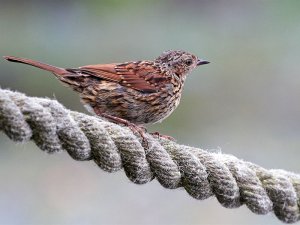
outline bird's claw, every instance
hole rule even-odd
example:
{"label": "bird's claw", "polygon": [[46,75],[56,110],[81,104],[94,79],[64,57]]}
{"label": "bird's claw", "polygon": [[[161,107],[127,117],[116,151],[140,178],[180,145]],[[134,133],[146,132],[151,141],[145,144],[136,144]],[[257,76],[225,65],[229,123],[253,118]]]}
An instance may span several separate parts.
{"label": "bird's claw", "polygon": [[161,138],[176,142],[176,139],[170,136],[161,134],[158,132],[153,132],[149,134],[153,135],[151,136],[156,136],[158,139]]}

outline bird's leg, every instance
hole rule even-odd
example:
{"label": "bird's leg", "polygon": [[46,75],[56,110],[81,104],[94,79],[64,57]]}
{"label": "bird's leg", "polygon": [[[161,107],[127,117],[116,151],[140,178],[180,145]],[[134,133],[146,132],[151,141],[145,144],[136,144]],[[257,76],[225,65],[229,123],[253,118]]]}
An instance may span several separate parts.
{"label": "bird's leg", "polygon": [[172,141],[176,141],[176,139],[170,136],[161,134],[158,132],[153,132],[149,134],[153,135],[151,136],[157,136],[155,137],[160,138],[167,139]]}
{"label": "bird's leg", "polygon": [[117,117],[104,113],[97,113],[97,115],[101,116],[109,120],[118,124],[121,124],[129,128],[132,132],[137,133],[141,136],[142,140],[142,143],[145,144],[145,148],[148,148],[148,142],[145,136],[145,134],[147,131],[145,127],[139,126],[133,123],[129,122],[129,121],[122,118]]}

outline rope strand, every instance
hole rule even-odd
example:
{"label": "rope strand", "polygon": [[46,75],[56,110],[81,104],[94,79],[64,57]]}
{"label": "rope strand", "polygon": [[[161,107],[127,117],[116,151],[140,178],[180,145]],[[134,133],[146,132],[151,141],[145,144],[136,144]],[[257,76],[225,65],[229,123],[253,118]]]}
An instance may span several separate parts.
{"label": "rope strand", "polygon": [[81,113],[68,110],[55,100],[43,98],[28,97],[21,93],[0,89],[0,129],[12,140],[18,142],[25,142],[33,140],[40,149],[48,153],[54,153],[66,150],[74,160],[93,160],[103,171],[114,172],[123,168],[128,178],[136,184],[144,184],[156,178],[163,187],[171,189],[182,187],[194,198],[202,200],[214,195],[223,206],[229,208],[235,208],[245,204],[253,212],[257,214],[266,214],[272,210],[281,221],[288,223],[293,223],[300,220],[300,175],[282,170],[267,170],[257,165],[238,159],[231,155],[211,152],[200,149],[182,145],[163,139],[157,139],[146,133],[149,145],[149,149],[144,149],[141,143],[141,139],[133,134],[127,127],[122,127],[98,117],[90,116]]}

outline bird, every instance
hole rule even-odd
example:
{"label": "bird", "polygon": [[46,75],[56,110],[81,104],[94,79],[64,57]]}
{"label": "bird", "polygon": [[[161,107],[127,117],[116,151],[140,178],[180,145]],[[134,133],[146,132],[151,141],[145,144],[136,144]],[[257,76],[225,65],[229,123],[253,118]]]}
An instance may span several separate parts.
{"label": "bird", "polygon": [[4,56],[5,59],[11,62],[21,63],[29,65],[51,72],[63,83],[79,93],[82,102],[88,111],[105,118],[113,122],[129,127],[132,131],[137,132],[144,138],[145,125],[157,123],[162,121],[170,115],[179,105],[185,81],[187,76],[192,70],[201,65],[208,64],[209,62],[183,50],[167,50],[153,60],[143,60],[120,63],[98,64],[82,66],[77,68],[61,68],[30,59],[22,58],[11,56]]}

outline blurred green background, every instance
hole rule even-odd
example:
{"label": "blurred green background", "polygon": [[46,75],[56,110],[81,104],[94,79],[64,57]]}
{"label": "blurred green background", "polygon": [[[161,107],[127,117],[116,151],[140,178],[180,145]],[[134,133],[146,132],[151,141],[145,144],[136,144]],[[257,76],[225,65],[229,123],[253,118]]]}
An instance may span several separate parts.
{"label": "blurred green background", "polygon": [[[174,137],[181,143],[231,154],[267,168],[281,168],[299,173],[300,125],[300,43],[300,1],[295,0],[209,1],[170,1],[116,1],[38,1],[29,0],[23,1],[1,1],[0,14],[0,54],[32,58],[62,67],[76,67],[82,65],[156,58],[163,50],[176,49],[187,50],[213,63],[197,69],[188,77],[180,107],[161,124],[151,126],[150,130],[157,131]],[[184,190],[165,190],[156,181],[140,186],[130,183],[123,171],[112,174],[104,173],[92,162],[75,162],[65,153],[53,155],[48,155],[40,151],[33,143],[15,144],[1,132],[0,137],[0,224],[281,224],[273,214],[258,216],[252,213],[244,206],[237,209],[225,209],[213,197],[204,201],[193,200]],[[20,91],[32,96],[56,98],[70,109],[86,112],[79,102],[78,95],[60,84],[51,74],[28,66],[13,64],[0,59],[0,87]]]}

